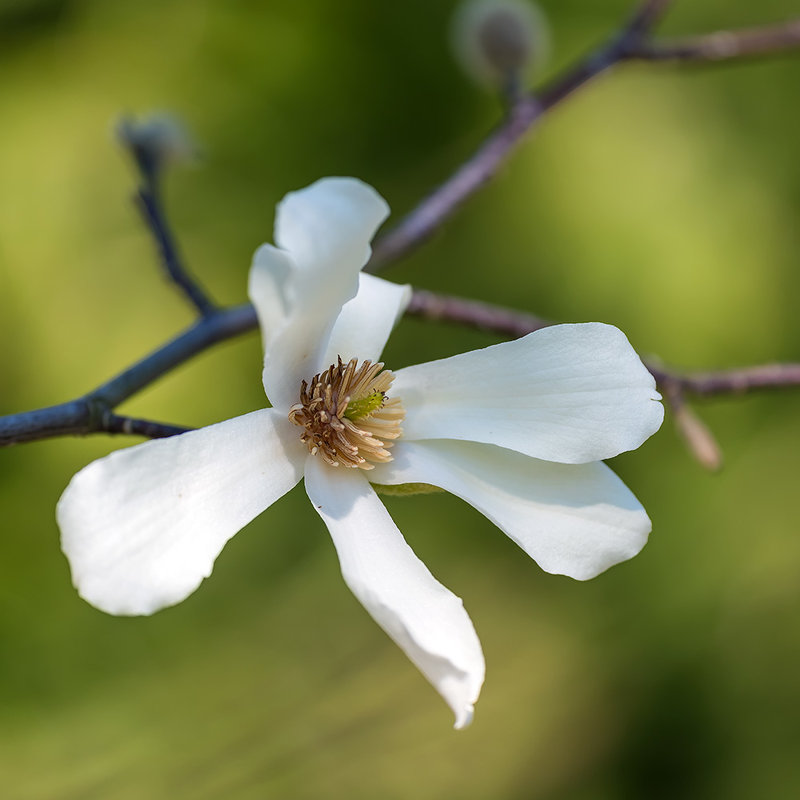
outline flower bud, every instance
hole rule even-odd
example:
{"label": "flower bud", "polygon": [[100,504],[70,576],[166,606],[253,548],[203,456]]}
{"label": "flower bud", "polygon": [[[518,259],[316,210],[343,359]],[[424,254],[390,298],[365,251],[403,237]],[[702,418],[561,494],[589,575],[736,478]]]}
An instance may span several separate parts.
{"label": "flower bud", "polygon": [[169,166],[178,163],[193,162],[197,157],[198,151],[183,123],[176,117],[168,113],[158,112],[149,115],[140,120],[127,116],[120,119],[115,128],[115,133],[120,143],[131,151],[139,166],[143,172],[152,176]]}
{"label": "flower bud", "polygon": [[457,9],[452,26],[452,42],[456,57],[467,74],[481,84],[508,91],[518,86],[525,77],[545,60],[549,36],[545,17],[537,6],[518,0],[468,0]]}

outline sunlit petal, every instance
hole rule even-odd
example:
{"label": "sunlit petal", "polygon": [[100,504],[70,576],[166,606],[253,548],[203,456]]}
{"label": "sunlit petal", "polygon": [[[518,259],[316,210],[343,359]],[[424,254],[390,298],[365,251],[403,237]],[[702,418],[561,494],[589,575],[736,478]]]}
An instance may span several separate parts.
{"label": "sunlit petal", "polygon": [[254,254],[252,266],[249,274],[248,293],[256,311],[262,335],[265,352],[276,331],[284,324],[296,299],[296,288],[292,284],[292,277],[296,268],[287,252],[268,244],[263,244]]}
{"label": "sunlit petal", "polygon": [[276,222],[276,243],[289,254],[297,269],[290,279],[297,298],[286,321],[268,342],[263,376],[265,389],[274,407],[286,410],[296,401],[301,380],[310,378],[323,367],[321,363],[332,328],[344,304],[357,294],[359,271],[369,258],[369,242],[390,211],[384,200],[369,186],[353,178],[325,178],[300,191],[288,194],[279,206]]}
{"label": "sunlit petal", "polygon": [[211,573],[213,563],[227,541],[239,530],[300,481],[305,453],[287,420],[269,408],[175,437],[151,441],[115,452],[94,462],[75,475],[58,503],[57,516],[62,535],[62,547],[72,567],[73,581],[84,599],[108,613],[130,615],[147,614],[182,601]]}
{"label": "sunlit petal", "polygon": [[567,575],[580,580],[592,578],[613,565],[635,556],[646,543],[652,525],[643,508],[619,478],[602,462],[583,464],[562,464],[538,460],[496,446],[462,441],[431,440],[397,443],[393,449],[394,461],[378,467],[368,475],[371,481],[387,484],[428,483],[442,488],[462,498],[484,514],[518,544],[547,572]]}
{"label": "sunlit petal", "polygon": [[541,459],[566,463],[581,463],[608,458],[639,446],[660,427],[664,413],[654,380],[619,329],[600,323],[551,326],[513,341],[396,371],[393,393],[401,398],[406,410],[405,439],[458,439],[499,445]]}
{"label": "sunlit petal", "polygon": [[318,280],[328,267],[335,269],[340,262],[351,263],[354,274],[367,262],[370,254],[370,243],[378,227],[389,215],[389,208],[385,201],[372,187],[357,179],[348,177],[326,177],[300,190],[288,193],[278,205],[275,223],[275,242],[281,249],[288,251],[300,271],[309,273]]}
{"label": "sunlit petal", "polygon": [[413,552],[360,471],[329,467],[311,456],[306,469],[306,489],[313,505],[328,527],[338,554],[345,582],[376,621],[403,650],[455,712],[457,729],[469,723],[484,677],[484,661],[477,635],[460,599],[439,583]]}
{"label": "sunlit petal", "polygon": [[344,305],[331,333],[325,353],[321,360],[321,368],[334,363],[339,355],[346,362],[353,357],[363,360],[378,361],[391,332],[411,299],[411,286],[400,285],[386,281],[363,272],[359,279],[358,293]]}

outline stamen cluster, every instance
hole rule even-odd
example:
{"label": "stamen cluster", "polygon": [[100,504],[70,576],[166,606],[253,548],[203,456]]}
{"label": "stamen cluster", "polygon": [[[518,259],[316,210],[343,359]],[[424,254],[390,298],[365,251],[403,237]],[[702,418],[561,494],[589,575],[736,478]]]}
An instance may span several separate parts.
{"label": "stamen cluster", "polygon": [[293,405],[288,415],[291,422],[305,429],[301,438],[312,455],[319,455],[331,466],[356,467],[367,470],[372,469],[374,464],[393,460],[389,450],[393,441],[402,434],[401,422],[406,414],[399,398],[388,398],[387,393],[394,379],[393,372],[383,369],[383,363],[366,360],[359,365],[355,357],[345,364],[339,356],[337,363],[312,378],[310,384],[304,380],[301,385],[300,402]]}

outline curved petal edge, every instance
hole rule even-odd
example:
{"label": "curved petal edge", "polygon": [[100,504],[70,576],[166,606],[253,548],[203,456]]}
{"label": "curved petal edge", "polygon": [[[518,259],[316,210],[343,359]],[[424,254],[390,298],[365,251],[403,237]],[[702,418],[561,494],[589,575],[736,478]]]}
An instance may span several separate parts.
{"label": "curved petal edge", "polygon": [[477,635],[460,599],[436,580],[411,549],[363,475],[359,471],[327,467],[318,458],[310,457],[306,469],[306,489],[312,504],[327,526],[336,548],[345,582],[372,617],[407,655],[454,711],[456,729],[469,725],[484,678],[485,664]]}
{"label": "curved petal edge", "polygon": [[70,563],[74,585],[85,600],[105,612],[120,615],[147,615],[186,599],[212,571],[214,561],[230,538],[300,480],[305,451],[291,436],[291,425],[269,408],[181,435],[148,442],[113,453],[94,462],[75,475],[59,501],[56,512],[64,552]]}
{"label": "curved petal edge", "polygon": [[609,568],[638,554],[647,542],[652,523],[640,503],[611,469],[601,462],[582,464],[561,464],[534,459],[513,451],[486,444],[458,441],[431,440],[416,442],[398,442],[393,449],[394,461],[376,466],[369,477],[379,483],[398,484],[413,482],[429,483],[444,489],[466,501],[499,527],[547,572],[566,575],[579,580],[591,579]]}
{"label": "curved petal edge", "polygon": [[405,439],[456,439],[497,445],[540,459],[565,463],[583,463],[601,460],[638,447],[662,425],[664,411],[653,378],[620,330],[600,322],[550,326],[513,341],[396,371],[393,392],[402,398],[406,411],[404,427]]}

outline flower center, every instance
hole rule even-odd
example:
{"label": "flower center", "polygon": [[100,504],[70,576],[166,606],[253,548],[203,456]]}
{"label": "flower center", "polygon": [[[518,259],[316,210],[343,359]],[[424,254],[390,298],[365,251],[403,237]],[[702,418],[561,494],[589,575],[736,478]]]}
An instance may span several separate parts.
{"label": "flower center", "polygon": [[331,466],[356,467],[367,470],[372,469],[374,464],[393,460],[389,450],[394,440],[402,434],[401,422],[406,414],[399,398],[389,398],[386,394],[394,379],[393,372],[383,369],[383,363],[376,363],[366,360],[359,364],[355,357],[345,364],[339,356],[337,363],[312,378],[310,384],[303,380],[300,391],[300,401],[292,406],[288,415],[291,422],[305,429],[300,438],[313,456],[318,454]]}

